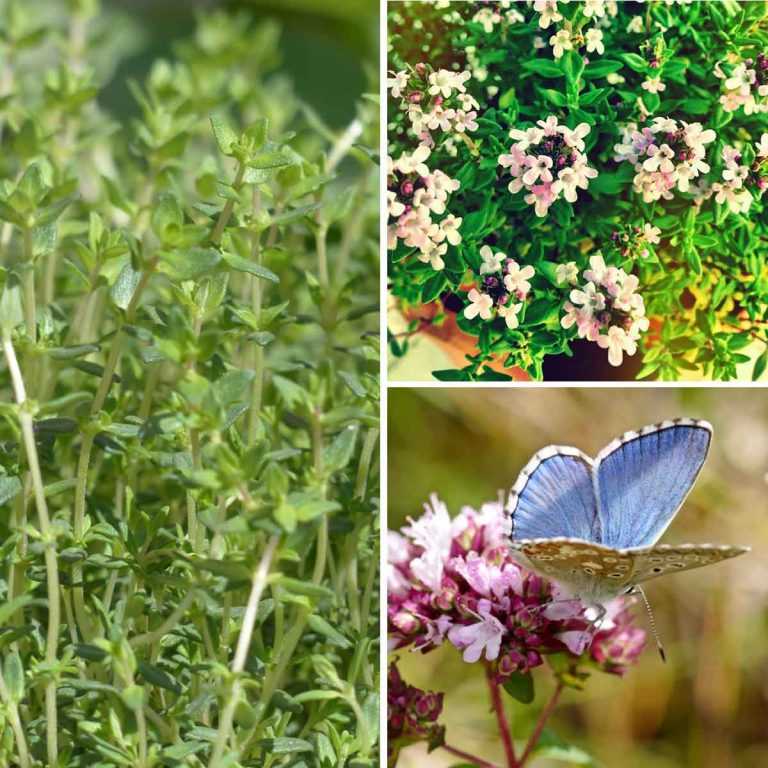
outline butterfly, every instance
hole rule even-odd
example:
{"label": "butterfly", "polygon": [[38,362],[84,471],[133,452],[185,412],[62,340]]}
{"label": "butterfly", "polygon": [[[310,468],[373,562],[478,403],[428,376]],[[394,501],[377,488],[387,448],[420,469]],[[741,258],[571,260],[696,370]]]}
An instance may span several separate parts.
{"label": "butterfly", "polygon": [[711,445],[712,427],[706,420],[676,419],[629,432],[614,440],[592,459],[574,447],[550,446],[536,453],[520,474],[511,491],[507,507],[512,519],[512,555],[523,565],[560,585],[566,592],[605,613],[604,603],[620,595],[641,591],[640,584],[666,574],[705,566],[749,552],[748,547],[707,544],[666,545],[656,543],[674,518],[699,475]]}

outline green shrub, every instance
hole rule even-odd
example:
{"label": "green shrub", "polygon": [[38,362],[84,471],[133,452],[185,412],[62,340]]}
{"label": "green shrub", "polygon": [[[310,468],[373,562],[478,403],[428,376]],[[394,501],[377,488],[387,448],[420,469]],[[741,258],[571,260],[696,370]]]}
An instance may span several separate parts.
{"label": "green shrub", "polygon": [[0,221],[0,320],[4,355],[0,367],[0,764],[23,766],[372,766],[377,764],[378,718],[378,350],[377,346],[378,238],[376,100],[361,100],[349,128],[334,131],[297,98],[280,68],[279,29],[271,22],[220,12],[200,17],[195,36],[177,45],[173,59],[155,61],[144,85],[128,84],[138,109],[128,124],[111,115],[100,95],[126,42],[121,20],[86,0],[52,4],[40,15],[23,2],[0,3]]}

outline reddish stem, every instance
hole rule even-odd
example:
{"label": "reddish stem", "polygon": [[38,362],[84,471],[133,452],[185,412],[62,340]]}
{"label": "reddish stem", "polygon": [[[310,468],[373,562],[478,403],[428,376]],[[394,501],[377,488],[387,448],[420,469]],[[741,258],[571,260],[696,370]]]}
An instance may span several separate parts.
{"label": "reddish stem", "polygon": [[519,768],[519,764],[516,759],[513,740],[505,712],[501,692],[493,671],[490,665],[486,665],[486,677],[491,697],[492,706],[495,713],[501,739],[504,749],[508,768]]}
{"label": "reddish stem", "polygon": [[464,751],[443,743],[442,748],[450,753],[467,761],[481,768],[497,768],[495,765]]}
{"label": "reddish stem", "polygon": [[559,680],[557,685],[549,701],[539,716],[536,726],[527,743],[524,751],[516,768],[523,768],[523,767],[537,744],[547,721],[552,714],[558,702],[564,686]]}

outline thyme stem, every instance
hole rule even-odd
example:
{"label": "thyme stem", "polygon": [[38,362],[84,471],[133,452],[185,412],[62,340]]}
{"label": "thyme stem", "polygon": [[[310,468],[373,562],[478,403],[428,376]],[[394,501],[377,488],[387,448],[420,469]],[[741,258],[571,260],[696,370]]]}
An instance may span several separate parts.
{"label": "thyme stem", "polygon": [[[5,331],[3,335],[3,349],[7,362],[16,401],[19,407],[18,413],[29,470],[31,475],[40,531],[45,548],[45,553],[47,592],[49,609],[45,658],[48,665],[55,666],[57,659],[57,646],[60,623],[60,601],[59,578],[55,536],[51,527],[44,487],[35,440],[32,414],[25,406],[27,398],[23,379],[9,332]],[[47,751],[48,764],[52,766],[56,765],[58,756],[57,711],[57,683],[55,675],[52,675],[45,687]]]}

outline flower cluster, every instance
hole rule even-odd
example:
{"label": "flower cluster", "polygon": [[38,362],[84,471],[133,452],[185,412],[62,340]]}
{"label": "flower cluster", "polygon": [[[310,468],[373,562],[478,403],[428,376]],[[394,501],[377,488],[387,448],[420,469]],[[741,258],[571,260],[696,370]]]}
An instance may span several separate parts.
{"label": "flower cluster", "polygon": [[389,157],[387,174],[388,186],[387,196],[389,221],[388,230],[388,248],[393,251],[400,239],[408,246],[418,249],[417,257],[420,261],[430,264],[434,270],[442,270],[445,265],[443,258],[449,244],[456,245],[462,240],[459,231],[462,219],[449,214],[437,222],[432,216],[445,214],[449,194],[457,190],[461,184],[439,170],[431,171],[425,163],[430,154],[430,148],[422,144],[410,153],[403,153],[396,161]]}
{"label": "flower cluster", "polygon": [[524,130],[510,129],[509,136],[515,141],[508,154],[501,155],[497,161],[503,167],[509,169],[512,179],[508,186],[509,191],[514,194],[524,189],[529,190],[524,201],[534,206],[536,215],[542,217],[546,215],[550,206],[562,195],[568,202],[576,202],[578,189],[587,189],[589,180],[598,176],[597,171],[586,163],[584,138],[590,133],[590,126],[585,122],[572,129],[560,124],[555,116],[549,115],[547,119],[537,121],[537,125]]}
{"label": "flower cluster", "polygon": [[590,268],[584,271],[583,276],[587,282],[579,288],[572,289],[564,306],[565,314],[561,319],[561,326],[566,329],[575,325],[579,337],[597,343],[600,347],[608,350],[608,360],[613,367],[621,365],[624,353],[631,356],[636,353],[639,337],[649,326],[643,299],[637,292],[638,278],[617,267],[606,265],[602,255],[599,251],[590,258]]}
{"label": "flower cluster", "polygon": [[768,112],[768,56],[760,52],[755,59],[747,59],[737,64],[729,74],[725,73],[720,65],[716,65],[714,71],[716,76],[722,79],[725,92],[719,99],[724,111],[733,112],[743,107],[745,115]]}
{"label": "flower cluster", "polygon": [[640,260],[648,259],[652,254],[652,246],[660,244],[661,229],[646,222],[642,227],[638,226],[632,227],[619,225],[611,234],[611,245],[619,257],[623,259]]}
{"label": "flower cluster", "polygon": [[524,22],[524,16],[513,5],[512,0],[499,0],[496,2],[486,2],[474,15],[471,20],[475,23],[480,24],[486,34],[491,34],[497,25],[512,25]]}
{"label": "flower cluster", "polygon": [[423,691],[406,683],[402,679],[396,664],[394,662],[389,666],[387,682],[388,724],[387,734],[389,765],[395,765],[397,758],[397,754],[402,747],[418,741],[427,741],[433,744],[438,743],[443,739],[444,728],[436,723],[443,709],[443,694]]}
{"label": "flower cluster", "polygon": [[490,246],[484,244],[479,252],[483,262],[480,268],[481,290],[473,287],[468,293],[469,304],[464,310],[464,315],[468,320],[478,316],[484,320],[491,320],[494,316],[494,307],[498,316],[504,318],[508,329],[513,330],[519,326],[518,316],[530,289],[530,280],[535,274],[533,267],[528,265],[522,267],[513,259],[509,258],[502,252],[494,252]]}
{"label": "flower cluster", "polygon": [[434,70],[428,64],[420,63],[413,68],[390,73],[387,83],[391,96],[400,102],[400,108],[406,112],[413,131],[419,141],[429,147],[435,147],[434,131],[441,131],[449,136],[456,136],[477,130],[478,125],[476,121],[479,104],[467,90],[466,85],[471,76],[469,71],[455,72],[445,69]]}
{"label": "flower cluster", "polygon": [[748,213],[754,198],[752,189],[761,197],[768,185],[768,133],[764,133],[755,148],[755,158],[753,164],[743,163],[743,155],[737,148],[729,145],[724,146],[722,150],[723,163],[722,180],[712,184],[709,193],[715,195],[715,201],[719,204],[726,204],[732,213]]}
{"label": "flower cluster", "polygon": [[689,123],[665,117],[655,117],[651,123],[641,129],[634,123],[623,128],[622,142],[614,146],[616,161],[628,161],[635,167],[634,190],[641,195],[646,203],[662,199],[672,199],[674,190],[689,192],[691,180],[710,171],[710,167],[705,160],[706,145],[714,141],[716,137],[714,130],[706,129],[698,122]]}
{"label": "flower cluster", "polygon": [[[549,38],[548,42],[552,48],[554,59],[560,59],[566,51],[578,50],[584,45],[588,53],[604,54],[603,33],[599,26],[618,13],[618,7],[616,1],[598,0],[586,0],[578,6],[585,19],[593,21],[596,25],[583,32],[580,25],[575,30],[572,21],[566,20],[561,28],[556,30]],[[558,9],[557,0],[535,0],[533,5],[534,9],[539,15],[539,27],[545,30],[553,27],[564,18]],[[569,0],[559,0],[565,4]]]}
{"label": "flower cluster", "polygon": [[463,660],[470,663],[485,659],[501,682],[515,672],[526,672],[542,663],[546,653],[567,652],[575,658],[591,659],[604,671],[622,674],[644,648],[645,632],[632,626],[623,597],[609,603],[607,617],[595,629],[582,602],[566,596],[557,586],[530,572],[513,560],[508,543],[512,526],[501,502],[483,504],[479,511],[466,507],[451,521],[446,506],[433,495],[422,516],[401,531],[388,533],[388,609],[391,649],[410,647],[426,652],[447,641],[462,652]]}

